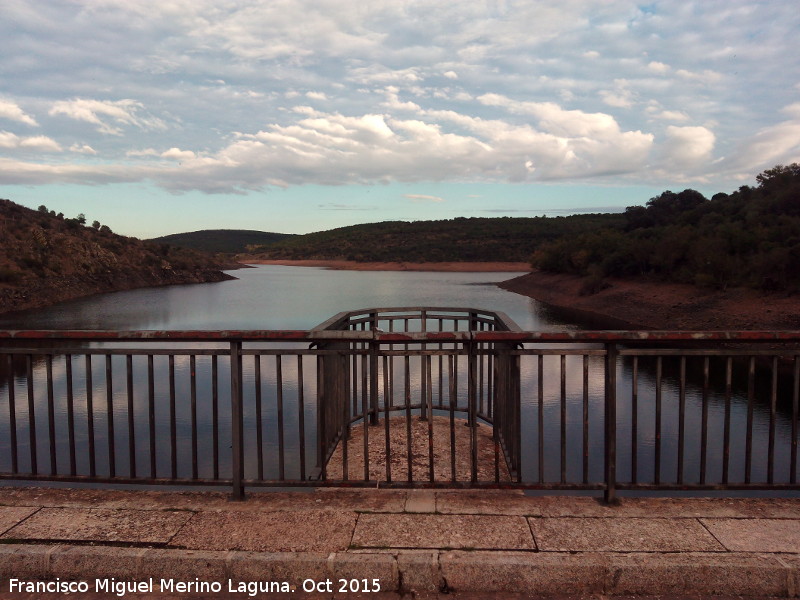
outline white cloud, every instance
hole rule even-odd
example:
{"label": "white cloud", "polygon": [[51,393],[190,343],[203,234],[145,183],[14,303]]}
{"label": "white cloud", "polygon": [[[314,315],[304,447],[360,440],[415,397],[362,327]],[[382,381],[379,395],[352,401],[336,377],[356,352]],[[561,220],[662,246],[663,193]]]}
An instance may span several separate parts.
{"label": "white cloud", "polygon": [[418,194],[404,194],[403,196],[409,199],[413,202],[418,203],[423,203],[428,202],[437,203],[446,202],[442,197],[437,196]]}
{"label": "white cloud", "polygon": [[660,74],[665,74],[670,71],[669,65],[656,61],[651,61],[647,66],[649,70],[655,73]]}
{"label": "white cloud", "polygon": [[454,71],[450,70],[443,73],[444,77],[454,80],[458,79],[458,74]]}
{"label": "white cloud", "polygon": [[306,92],[305,96],[310,99],[315,100],[327,100],[327,97],[325,93],[321,92],[309,91],[310,92]]}
{"label": "white cloud", "polygon": [[16,103],[9,101],[0,99],[0,118],[2,118],[19,122],[32,126],[39,126],[35,119],[23,111]]}
{"label": "white cloud", "polygon": [[163,158],[173,159],[179,161],[185,161],[192,160],[196,158],[196,154],[194,152],[187,150],[182,150],[176,147],[173,147],[159,155]]}
{"label": "white cloud", "polygon": [[5,131],[0,131],[0,147],[10,149],[17,149],[32,150],[44,152],[60,152],[63,150],[58,143],[49,137],[43,136],[20,137],[13,133]]}
{"label": "white cloud", "polygon": [[132,157],[136,158],[141,157],[156,156],[160,156],[160,153],[156,150],[152,148],[149,148],[141,150],[130,150],[126,152],[126,157]]}
{"label": "white cloud", "polygon": [[705,127],[699,126],[668,126],[666,130],[666,140],[662,147],[662,151],[665,162],[670,165],[686,168],[698,168],[706,166],[710,160],[716,139],[714,133]]}
{"label": "white cloud", "polygon": [[69,150],[72,152],[84,154],[96,155],[97,151],[90,146],[85,144],[81,144],[75,143],[70,146]]}
{"label": "white cloud", "polygon": [[118,125],[131,125],[144,129],[165,129],[165,124],[161,120],[153,117],[139,116],[143,107],[142,103],[129,99],[125,99],[117,101],[104,101],[88,99],[75,99],[77,100],[55,102],[49,112],[50,115],[63,115],[75,120],[87,122],[96,125],[99,132],[112,135],[122,135],[122,129]]}

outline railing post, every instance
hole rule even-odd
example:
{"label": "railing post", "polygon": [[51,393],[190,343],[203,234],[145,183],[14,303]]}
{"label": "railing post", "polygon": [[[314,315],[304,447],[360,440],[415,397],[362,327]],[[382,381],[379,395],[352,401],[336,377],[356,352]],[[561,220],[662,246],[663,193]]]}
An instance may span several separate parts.
{"label": "railing post", "polygon": [[616,382],[616,372],[618,349],[614,343],[610,343],[606,345],[605,370],[605,480],[605,486],[604,499],[606,503],[616,503]]}
{"label": "railing post", "polygon": [[379,422],[379,400],[378,396],[379,362],[379,358],[378,354],[379,348],[379,343],[373,340],[370,344],[370,353],[369,357],[370,371],[370,387],[369,391],[370,401],[370,412],[369,423],[376,426]]}
{"label": "railing post", "polygon": [[231,499],[237,501],[244,500],[243,470],[244,464],[242,389],[242,365],[241,361],[242,341],[230,341],[230,372],[231,394],[231,419],[232,441],[231,449],[232,455],[232,490]]}

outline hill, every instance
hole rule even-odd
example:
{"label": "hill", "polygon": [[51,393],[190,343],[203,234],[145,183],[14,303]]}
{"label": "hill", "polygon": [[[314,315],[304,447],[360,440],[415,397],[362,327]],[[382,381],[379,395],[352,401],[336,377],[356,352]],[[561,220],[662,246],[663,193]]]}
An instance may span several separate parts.
{"label": "hill", "polygon": [[39,210],[33,210],[6,200],[0,200],[0,312],[43,306],[64,300],[92,294],[157,285],[217,281],[232,278],[222,272],[220,268],[230,268],[212,255],[164,244],[155,244],[115,234],[106,226],[96,221],[87,227],[84,214],[69,219],[40,205]]}
{"label": "hill", "polygon": [[267,232],[252,230],[204,230],[184,233],[172,234],[147,240],[156,243],[166,243],[176,246],[209,252],[233,254],[247,252],[249,246],[268,246],[274,243],[294,236],[290,234]]}
{"label": "hill", "polygon": [[688,189],[678,193],[667,191],[649,200],[646,205],[629,207],[623,215],[624,227],[605,228],[555,240],[539,247],[533,257],[533,265],[546,272],[587,276],[585,292],[591,294],[603,288],[605,277],[640,279],[688,284],[723,290],[730,287],[747,287],[769,292],[800,293],[800,164],[787,166],[779,165],[758,175],[756,187],[744,185],[731,194],[719,193],[708,199],[695,190]]}
{"label": "hill", "polygon": [[528,261],[533,251],[541,244],[563,237],[571,237],[600,228],[622,227],[625,218],[620,214],[588,214],[563,217],[503,218],[458,218],[446,220],[406,222],[396,221],[357,225],[291,237],[271,244],[251,249],[249,258],[299,260],[346,260],[364,262],[511,262]]}

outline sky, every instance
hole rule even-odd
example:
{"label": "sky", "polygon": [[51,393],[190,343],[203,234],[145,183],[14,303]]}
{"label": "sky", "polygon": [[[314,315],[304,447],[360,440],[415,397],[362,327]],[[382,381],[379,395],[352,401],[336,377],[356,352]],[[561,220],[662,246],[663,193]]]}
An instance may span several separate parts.
{"label": "sky", "polygon": [[82,213],[120,233],[144,238],[197,229],[241,229],[301,233],[366,222],[621,211],[668,190],[697,189],[708,196],[755,184],[755,175],[769,167],[800,161],[800,14],[795,0],[745,1],[503,0],[310,0],[2,0],[0,7],[0,196],[34,208],[42,204],[70,217]]}

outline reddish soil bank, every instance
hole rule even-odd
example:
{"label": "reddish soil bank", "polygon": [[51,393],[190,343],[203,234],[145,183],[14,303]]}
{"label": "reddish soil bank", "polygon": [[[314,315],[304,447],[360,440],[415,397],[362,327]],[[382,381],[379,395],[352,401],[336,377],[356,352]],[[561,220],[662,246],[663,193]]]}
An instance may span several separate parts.
{"label": "reddish soil bank", "polygon": [[581,296],[579,292],[584,280],[577,276],[534,272],[497,284],[503,289],[525,295],[553,306],[581,313],[611,318],[635,328],[697,330],[800,330],[800,295],[771,294],[767,295],[748,289],[709,290],[688,285],[609,279],[610,287],[592,295]]}
{"label": "reddish soil bank", "polygon": [[251,264],[262,264],[292,266],[321,267],[336,270],[378,271],[437,271],[460,272],[518,272],[530,270],[529,263],[521,262],[426,262],[422,263],[408,262],[361,262],[342,260],[283,260],[249,259],[245,256],[236,257],[241,262]]}

